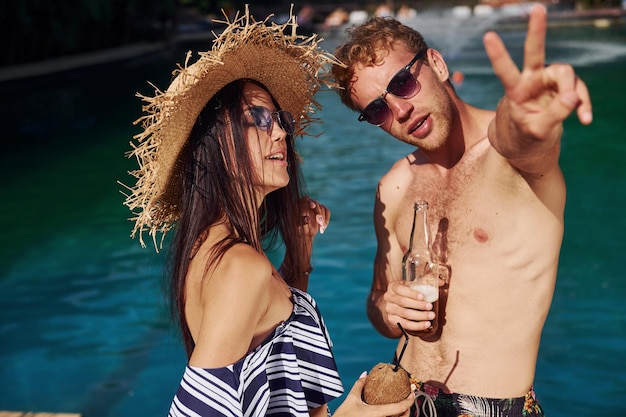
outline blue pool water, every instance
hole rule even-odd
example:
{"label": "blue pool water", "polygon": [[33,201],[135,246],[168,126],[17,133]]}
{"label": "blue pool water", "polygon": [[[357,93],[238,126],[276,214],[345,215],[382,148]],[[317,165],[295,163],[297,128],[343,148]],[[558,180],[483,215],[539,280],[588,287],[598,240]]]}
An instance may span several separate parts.
{"label": "blue pool water", "polygon": [[[150,93],[146,79],[164,88],[174,63],[183,60],[180,51],[156,60],[136,60],[96,70],[84,70],[24,83],[1,85],[0,133],[4,150],[0,155],[1,192],[0,219],[0,409],[83,413],[83,417],[165,416],[185,364],[184,354],[165,309],[161,290],[164,258],[129,238],[130,224],[116,180],[131,181],[125,172],[134,165],[123,157],[131,136],[139,130],[131,122],[141,113],[134,92]],[[590,87],[595,113],[594,124],[583,128],[573,117],[566,121],[561,162],[569,186],[565,236],[556,291],[542,339],[536,377],[536,391],[549,416],[626,416],[626,306],[626,274],[623,269],[626,199],[624,98],[626,94],[626,30],[624,25],[603,29],[554,29],[549,34],[548,57],[572,62]],[[335,353],[344,383],[348,389],[361,372],[382,361],[391,361],[395,342],[376,334],[363,313],[375,247],[371,211],[377,179],[410,148],[386,137],[378,130],[356,121],[356,115],[343,107],[334,93],[321,93],[323,126],[315,127],[320,136],[299,141],[310,194],[333,210],[329,231],[317,239],[310,290],[320,305],[335,344]],[[502,92],[477,41],[451,56],[449,64],[466,75],[458,93],[474,105],[493,108]],[[502,34],[518,59],[521,55],[522,33],[513,29]]]}

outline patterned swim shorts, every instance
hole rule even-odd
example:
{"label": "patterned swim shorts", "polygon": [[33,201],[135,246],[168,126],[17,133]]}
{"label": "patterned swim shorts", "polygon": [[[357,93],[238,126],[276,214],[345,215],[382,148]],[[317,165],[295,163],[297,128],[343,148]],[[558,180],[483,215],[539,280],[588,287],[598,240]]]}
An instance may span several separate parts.
{"label": "patterned swim shorts", "polygon": [[[544,413],[536,398],[533,388],[524,396],[515,398],[488,398],[456,393],[447,393],[430,385],[419,382],[417,388],[432,398],[436,409],[436,417],[543,417]],[[434,417],[429,411],[429,406],[425,398],[418,398],[416,404],[420,407],[413,407],[411,417]]]}

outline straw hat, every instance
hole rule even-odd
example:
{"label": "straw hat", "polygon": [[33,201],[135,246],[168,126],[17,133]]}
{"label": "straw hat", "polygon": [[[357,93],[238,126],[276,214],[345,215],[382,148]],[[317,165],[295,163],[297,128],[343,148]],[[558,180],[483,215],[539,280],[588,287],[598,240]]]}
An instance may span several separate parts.
{"label": "straw hat", "polygon": [[129,190],[124,204],[135,214],[130,220],[135,222],[131,237],[138,233],[141,244],[145,247],[143,232],[148,231],[158,251],[156,239],[157,233],[162,233],[161,240],[179,216],[177,209],[180,194],[173,180],[181,170],[177,166],[178,156],[184,145],[200,112],[215,93],[232,81],[244,78],[256,80],[265,85],[281,107],[294,115],[297,125],[295,135],[303,135],[308,125],[317,120],[312,118],[313,112],[321,107],[314,97],[322,85],[333,87],[326,65],[339,63],[332,55],[317,46],[323,40],[315,35],[308,37],[296,35],[296,17],[291,14],[289,20],[283,24],[269,23],[268,18],[260,22],[254,21],[246,5],[245,14],[217,22],[228,25],[214,41],[211,50],[199,53],[198,61],[190,65],[191,52],[187,53],[185,64],[173,72],[176,77],[164,93],[155,87],[155,97],[148,97],[138,94],[145,102],[143,110],[146,114],[134,123],[142,123],[143,132],[135,136],[128,157],[136,157],[140,169],[128,172],[138,180],[133,187],[122,185]]}

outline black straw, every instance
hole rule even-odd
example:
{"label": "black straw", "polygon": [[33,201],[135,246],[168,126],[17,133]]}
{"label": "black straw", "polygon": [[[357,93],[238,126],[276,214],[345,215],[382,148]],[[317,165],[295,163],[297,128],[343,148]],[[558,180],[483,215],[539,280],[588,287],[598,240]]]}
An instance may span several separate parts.
{"label": "black straw", "polygon": [[399,356],[398,357],[395,364],[395,368],[392,370],[396,373],[400,365],[400,362],[403,356],[409,341],[409,336],[405,330],[403,328],[400,323],[397,323],[397,325],[401,330],[405,338],[405,341],[402,349]]}

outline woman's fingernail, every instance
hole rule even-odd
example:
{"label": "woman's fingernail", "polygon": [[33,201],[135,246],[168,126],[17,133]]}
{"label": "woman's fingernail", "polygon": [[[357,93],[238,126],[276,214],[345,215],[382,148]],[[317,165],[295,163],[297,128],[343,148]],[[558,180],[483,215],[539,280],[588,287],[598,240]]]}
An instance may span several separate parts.
{"label": "woman's fingernail", "polygon": [[359,379],[364,378],[367,376],[367,372],[365,371],[363,371],[360,376]]}
{"label": "woman's fingernail", "polygon": [[326,227],[323,217],[320,215],[318,215],[317,218],[317,222],[319,226],[319,230],[320,234],[324,234]]}

